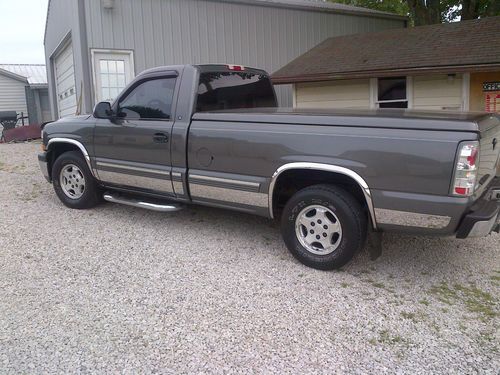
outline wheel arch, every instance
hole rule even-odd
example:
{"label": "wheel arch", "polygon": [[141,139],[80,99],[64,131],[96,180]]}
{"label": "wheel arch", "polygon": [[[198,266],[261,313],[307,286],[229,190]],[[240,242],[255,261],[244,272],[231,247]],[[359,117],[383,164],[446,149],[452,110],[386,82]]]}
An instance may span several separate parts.
{"label": "wheel arch", "polygon": [[53,164],[57,158],[63,153],[69,151],[79,151],[84,158],[93,176],[96,177],[94,170],[91,164],[91,160],[88,152],[84,145],[80,142],[76,140],[69,138],[56,137],[49,140],[47,144],[47,152],[50,156],[48,165],[49,171],[50,176],[52,172],[52,168]]}
{"label": "wheel arch", "polygon": [[[350,169],[340,166],[320,163],[298,162],[286,164],[278,168],[272,176],[270,182],[268,194],[269,200],[269,213],[271,218],[275,217],[277,201],[276,193],[280,190],[280,180],[288,174],[292,172],[297,173],[301,171],[314,172],[321,174],[325,174],[330,179],[335,182],[336,177],[342,177],[342,181],[349,181],[358,188],[369,214],[372,224],[373,229],[377,229],[375,213],[372,197],[369,187],[365,180],[357,173]],[[313,182],[310,186],[316,183]]]}

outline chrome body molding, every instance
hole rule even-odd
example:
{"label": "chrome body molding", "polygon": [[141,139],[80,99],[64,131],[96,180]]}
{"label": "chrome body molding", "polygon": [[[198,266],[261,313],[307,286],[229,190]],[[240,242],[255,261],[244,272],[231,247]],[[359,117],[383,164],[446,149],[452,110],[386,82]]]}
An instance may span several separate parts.
{"label": "chrome body molding", "polygon": [[233,179],[215,177],[195,174],[190,174],[189,179],[190,183],[198,183],[202,184],[206,183],[207,185],[228,186],[239,188],[245,190],[258,191],[260,187],[260,183],[256,182],[245,181]]}
{"label": "chrome body molding", "polygon": [[294,162],[292,163],[284,164],[275,171],[271,178],[268,195],[269,203],[269,214],[271,218],[274,218],[273,205],[273,196],[276,183],[280,175],[284,172],[289,170],[298,169],[316,170],[321,171],[337,173],[345,175],[353,179],[361,188],[363,192],[369,211],[373,227],[373,229],[377,229],[377,221],[371,193],[368,185],[364,179],[357,173],[347,168],[329,164],[305,162]]}
{"label": "chrome body molding", "polygon": [[48,150],[50,150],[50,146],[53,144],[58,143],[67,143],[72,144],[78,147],[82,153],[90,170],[93,175],[93,176],[97,178],[96,172],[92,166],[91,164],[91,160],[88,152],[84,145],[80,142],[76,140],[69,138],[57,137],[49,140],[47,146]]}
{"label": "chrome body molding", "polygon": [[172,184],[174,193],[178,196],[183,196],[185,195],[183,183],[182,178],[182,173],[178,172],[172,172]]}
{"label": "chrome body molding", "polygon": [[168,204],[148,202],[148,201],[136,199],[130,197],[126,197],[109,193],[105,193],[103,197],[106,201],[114,203],[122,204],[130,206],[137,207],[159,212],[172,212],[182,210],[183,206],[174,203]]}
{"label": "chrome body molding", "polygon": [[122,185],[166,193],[172,194],[173,193],[171,180],[168,178],[158,178],[142,176],[131,174],[99,169],[98,174],[101,181],[114,184]]}
{"label": "chrome body molding", "polygon": [[240,204],[250,206],[267,208],[268,202],[267,194],[257,192],[241,190],[230,188],[211,186],[202,184],[198,184],[190,181],[189,187],[191,196],[194,202],[199,198],[217,202],[226,202],[234,204]]}
{"label": "chrome body molding", "polygon": [[170,172],[168,171],[156,169],[149,168],[139,167],[128,165],[105,162],[99,161],[96,164],[99,170],[100,168],[98,167],[107,167],[132,171],[151,173],[162,175],[170,176]]}
{"label": "chrome body molding", "polygon": [[436,215],[411,212],[388,209],[376,208],[375,213],[379,224],[387,224],[400,226],[413,227],[432,229],[442,229],[447,227],[451,221],[451,217],[447,216]]}

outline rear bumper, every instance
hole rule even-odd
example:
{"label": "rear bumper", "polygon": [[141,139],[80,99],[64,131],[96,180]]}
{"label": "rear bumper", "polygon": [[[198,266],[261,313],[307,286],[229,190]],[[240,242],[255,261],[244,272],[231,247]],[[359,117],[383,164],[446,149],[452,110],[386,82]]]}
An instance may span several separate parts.
{"label": "rear bumper", "polygon": [[481,237],[488,236],[492,231],[500,232],[500,182],[497,178],[494,185],[486,194],[471,207],[471,212],[466,215],[462,220],[458,228],[456,236],[458,238]]}
{"label": "rear bumper", "polygon": [[38,160],[41,171],[43,175],[48,182],[51,182],[50,174],[49,174],[47,158],[47,154],[45,152],[43,153],[38,154]]}

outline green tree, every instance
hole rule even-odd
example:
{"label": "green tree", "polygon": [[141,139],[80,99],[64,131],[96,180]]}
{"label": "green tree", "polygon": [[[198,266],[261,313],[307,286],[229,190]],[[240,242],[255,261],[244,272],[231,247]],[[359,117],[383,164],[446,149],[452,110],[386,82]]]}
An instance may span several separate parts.
{"label": "green tree", "polygon": [[416,26],[461,20],[466,20],[486,17],[500,15],[500,0],[399,0],[329,0],[329,1],[362,7],[404,15],[409,17],[411,24]]}

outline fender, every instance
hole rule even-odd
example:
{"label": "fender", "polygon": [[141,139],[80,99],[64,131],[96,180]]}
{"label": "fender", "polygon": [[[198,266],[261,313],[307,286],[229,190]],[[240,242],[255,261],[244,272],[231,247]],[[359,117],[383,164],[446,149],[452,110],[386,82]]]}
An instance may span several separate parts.
{"label": "fender", "polygon": [[80,142],[76,140],[68,138],[57,137],[49,140],[47,145],[47,149],[50,150],[50,146],[53,144],[58,143],[68,143],[74,145],[78,147],[82,153],[89,168],[93,176],[97,179],[97,176],[91,164],[91,160],[88,152],[84,145]]}
{"label": "fender", "polygon": [[375,213],[374,207],[370,190],[368,185],[364,179],[357,173],[347,168],[339,166],[319,163],[299,162],[285,164],[277,169],[272,176],[270,182],[268,195],[269,199],[270,218],[274,218],[273,207],[273,195],[276,182],[281,174],[286,171],[296,169],[303,169],[314,170],[337,173],[345,175],[351,178],[360,186],[365,198],[369,211],[372,223],[373,229],[377,229]]}

